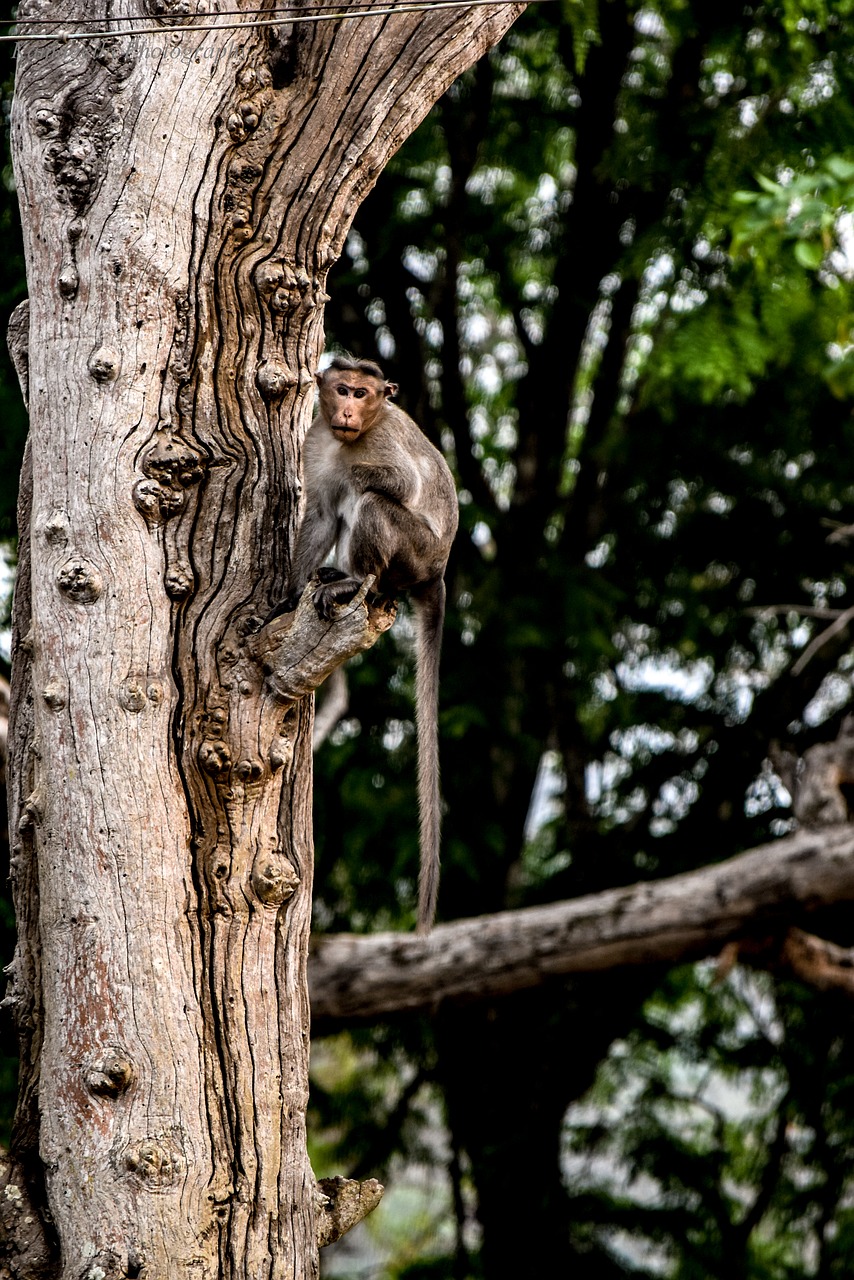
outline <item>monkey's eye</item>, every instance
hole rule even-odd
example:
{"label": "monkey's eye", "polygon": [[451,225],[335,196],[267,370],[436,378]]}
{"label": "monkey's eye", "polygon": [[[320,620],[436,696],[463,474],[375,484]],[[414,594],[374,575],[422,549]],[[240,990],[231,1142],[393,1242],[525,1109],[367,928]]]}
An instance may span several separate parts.
{"label": "monkey's eye", "polygon": [[349,388],[345,385],[341,383],[336,389],[339,396],[343,398],[347,397],[349,393]]}
{"label": "monkey's eye", "polygon": [[361,387],[355,388],[353,393],[355,398],[359,399],[364,398],[367,394],[367,388]]}

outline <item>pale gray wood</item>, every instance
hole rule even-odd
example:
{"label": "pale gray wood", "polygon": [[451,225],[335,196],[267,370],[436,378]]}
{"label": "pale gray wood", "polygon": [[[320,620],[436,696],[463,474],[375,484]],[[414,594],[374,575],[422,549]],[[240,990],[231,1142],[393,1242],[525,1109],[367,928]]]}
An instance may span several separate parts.
{"label": "pale gray wood", "polygon": [[383,1187],[375,1178],[361,1182],[341,1177],[319,1180],[317,1187],[318,1199],[317,1220],[318,1245],[322,1247],[334,1242],[360,1221],[378,1205],[384,1191]]}
{"label": "pale gray wood", "polygon": [[28,405],[29,389],[29,372],[28,368],[29,352],[29,331],[30,313],[29,300],[25,299],[15,307],[10,317],[7,328],[7,345],[18,379],[24,402]]}
{"label": "pale gray wood", "polygon": [[319,582],[312,580],[308,585],[295,611],[278,616],[266,625],[258,636],[249,641],[249,651],[264,673],[266,687],[285,705],[296,702],[313,692],[349,658],[371,647],[392,626],[396,616],[396,607],[393,602],[372,603],[367,598],[376,578],[370,574],[362,583],[351,602],[334,606],[332,620],[321,618],[314,605],[313,598]]}
{"label": "pale gray wood", "polygon": [[313,751],[317,751],[345,716],[349,708],[349,687],[346,673],[343,667],[338,667],[326,683],[323,700],[316,710],[313,737]]}
{"label": "pale gray wood", "polygon": [[[20,848],[15,1002],[29,1060],[30,1165],[21,1169],[24,1202],[41,1203],[40,1169],[60,1250],[41,1269],[64,1280],[143,1276],[145,1280],[316,1277],[315,1185],[305,1148],[309,1015],[305,970],[311,902],[311,698],[288,705],[271,689],[248,641],[281,592],[299,505],[298,464],[323,337],[326,273],[339,254],[355,210],[388,159],[454,77],[496,41],[525,5],[363,17],[357,21],[225,32],[181,30],[229,4],[172,0],[24,0],[17,17],[145,18],[159,35],[21,46],[12,118],[14,160],[23,220],[30,298],[29,387],[33,470],[30,558],[19,587],[33,621],[17,646],[13,696],[19,708],[10,759]],[[35,1253],[11,1228],[3,1256],[10,1274],[33,1280]]]}
{"label": "pale gray wood", "polygon": [[513,991],[538,986],[552,978],[627,966],[671,964],[713,955],[732,940],[776,930],[782,940],[791,923],[832,904],[854,900],[854,826],[845,825],[820,831],[805,830],[700,870],[552,904],[441,924],[426,938],[407,934],[329,935],[314,939],[309,970],[313,1019],[319,1028],[407,1011],[430,1011],[446,1000],[462,1002],[491,999]]}

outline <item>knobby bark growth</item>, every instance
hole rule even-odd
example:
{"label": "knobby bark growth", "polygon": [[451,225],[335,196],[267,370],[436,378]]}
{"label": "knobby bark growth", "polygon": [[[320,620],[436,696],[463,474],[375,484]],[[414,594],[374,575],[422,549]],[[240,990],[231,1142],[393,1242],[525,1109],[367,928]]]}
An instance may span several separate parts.
{"label": "knobby bark growth", "polygon": [[216,30],[217,2],[27,0],[18,11],[21,33],[63,31],[63,17],[122,34],[21,45],[11,128],[28,263],[31,440],[22,496],[10,753],[13,877],[20,931],[10,997],[22,1036],[22,1090],[3,1204],[5,1273],[25,1277],[297,1277],[317,1274],[317,1239],[330,1240],[377,1196],[316,1186],[305,1151],[308,1025],[305,967],[311,900],[311,699],[293,702],[282,683],[289,664],[258,651],[257,625],[280,594],[297,515],[299,447],[312,407],[311,373],[322,350],[326,274],[340,252],[353,214],[389,157],[452,80],[502,35],[524,4],[299,22],[320,13],[308,0],[292,9],[293,23],[260,27],[250,6],[236,31]]}

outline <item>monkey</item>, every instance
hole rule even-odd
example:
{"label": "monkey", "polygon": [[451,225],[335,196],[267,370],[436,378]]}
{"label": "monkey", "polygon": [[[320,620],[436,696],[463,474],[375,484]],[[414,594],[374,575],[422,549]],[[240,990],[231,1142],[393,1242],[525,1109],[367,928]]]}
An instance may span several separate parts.
{"label": "monkey", "polygon": [[[288,599],[275,612],[294,607],[312,578],[322,579],[312,598],[319,615],[330,619],[335,605],[351,600],[366,575],[375,574],[374,593],[392,600],[404,591],[412,601],[416,625],[416,712],[420,849],[417,932],[429,934],[435,915],[439,883],[440,819],[438,740],[439,661],[445,610],[445,570],[458,523],[458,500],[452,475],[442,455],[427,439],[414,420],[392,402],[398,390],[374,361],[338,356],[316,378],[319,394],[318,410],[303,443],[303,468],[306,503],[292,559]],[[321,568],[334,545],[339,568]]]}

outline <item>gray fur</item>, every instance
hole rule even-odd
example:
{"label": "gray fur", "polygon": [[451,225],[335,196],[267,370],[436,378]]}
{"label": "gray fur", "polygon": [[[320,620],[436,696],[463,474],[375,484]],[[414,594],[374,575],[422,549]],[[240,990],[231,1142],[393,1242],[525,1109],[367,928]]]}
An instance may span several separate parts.
{"label": "gray fur", "polygon": [[319,585],[314,597],[319,613],[329,617],[335,604],[350,598],[367,574],[376,575],[376,593],[390,597],[411,592],[417,628],[416,709],[421,858],[419,885],[418,932],[429,933],[435,914],[439,880],[441,810],[439,788],[438,737],[439,664],[445,601],[444,573],[458,521],[456,490],[447,464],[413,420],[387,399],[397,388],[383,380],[378,365],[337,357],[325,373],[318,375],[321,405],[305,439],[303,454],[306,506],[295,549],[289,586],[291,599],[300,595],[335,545],[337,565],[348,576]]}

